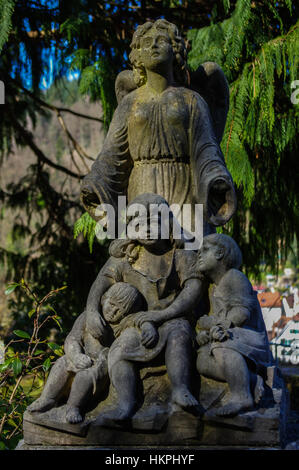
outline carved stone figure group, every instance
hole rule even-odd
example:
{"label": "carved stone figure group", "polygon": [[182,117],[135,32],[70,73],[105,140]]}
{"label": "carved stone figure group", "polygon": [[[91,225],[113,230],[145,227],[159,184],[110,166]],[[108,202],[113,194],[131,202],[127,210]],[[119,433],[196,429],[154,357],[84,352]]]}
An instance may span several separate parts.
{"label": "carved stone figure group", "polygon": [[[253,407],[257,391],[262,389],[266,368],[272,363],[266,332],[257,298],[248,279],[240,270],[241,254],[237,244],[228,236],[215,233],[215,227],[226,223],[233,215],[236,205],[233,183],[219,146],[225,124],[228,102],[228,87],[222,71],[216,64],[206,63],[192,74],[187,70],[185,45],[175,25],[163,20],[138,26],[133,38],[130,59],[134,70],[122,72],[116,82],[116,93],[119,102],[102,149],[90,172],[83,181],[81,200],[87,211],[96,219],[95,210],[100,203],[111,204],[117,211],[117,196],[127,196],[129,204],[143,204],[149,217],[150,204],[191,204],[202,203],[204,208],[203,243],[198,252],[184,249],[184,236],[181,240],[173,239],[171,228],[174,215],[170,216],[170,231],[168,239],[161,237],[163,220],[159,216],[152,223],[157,225],[158,238],[117,239],[111,242],[109,250],[110,255],[91,288],[84,313],[79,316],[65,342],[65,355],[54,364],[40,398],[28,408],[32,413],[43,412],[60,405],[67,389],[66,420],[71,423],[82,422],[88,402],[110,383],[116,398],[103,418],[120,423],[132,418],[140,406],[139,386],[141,365],[165,364],[171,388],[171,402],[184,409],[196,409],[199,405],[192,386],[195,374],[228,383],[228,392],[222,404],[209,413],[230,416]],[[210,314],[207,306],[210,299],[212,308]]]}

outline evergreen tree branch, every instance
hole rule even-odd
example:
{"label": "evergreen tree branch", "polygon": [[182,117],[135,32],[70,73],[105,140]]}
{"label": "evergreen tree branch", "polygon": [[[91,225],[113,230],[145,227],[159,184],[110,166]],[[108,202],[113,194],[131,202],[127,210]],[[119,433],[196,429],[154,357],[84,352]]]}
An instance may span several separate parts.
{"label": "evergreen tree branch", "polygon": [[35,143],[30,132],[23,128],[18,121],[8,109],[7,111],[9,114],[15,128],[17,132],[22,139],[31,149],[37,157],[38,161],[46,164],[64,173],[77,179],[81,179],[84,177],[75,173],[63,166],[55,163],[50,160]]}
{"label": "evergreen tree branch", "polygon": [[[83,118],[89,120],[96,121],[102,123],[103,123],[103,119],[77,112],[68,108],[60,107],[50,104],[46,102],[24,87],[16,80],[10,77],[9,76],[9,80],[16,84],[16,86],[26,93],[28,95],[36,102],[41,106],[46,108],[57,113],[60,113],[65,112],[74,115],[74,116]],[[93,159],[90,157],[85,157],[88,158]]]}
{"label": "evergreen tree branch", "polygon": [[0,53],[2,49],[4,44],[7,40],[10,32],[12,23],[11,20],[15,5],[15,1],[13,0],[0,0],[0,10],[1,14],[0,29]]}
{"label": "evergreen tree branch", "polygon": [[82,148],[76,140],[72,135],[68,129],[63,118],[60,113],[61,112],[57,112],[57,117],[60,124],[68,139],[68,141],[72,143],[79,156],[80,156],[84,164],[87,171],[89,172],[89,169],[85,162],[84,158],[94,161],[95,159],[89,156]]}

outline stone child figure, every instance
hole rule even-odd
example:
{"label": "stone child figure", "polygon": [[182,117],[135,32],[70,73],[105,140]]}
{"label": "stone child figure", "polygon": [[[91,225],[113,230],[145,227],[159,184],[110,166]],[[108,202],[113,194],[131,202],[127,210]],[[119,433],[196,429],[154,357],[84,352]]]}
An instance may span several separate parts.
{"label": "stone child figure", "polygon": [[[163,239],[162,234],[163,217],[150,218],[150,206],[163,204],[170,208],[164,198],[155,194],[143,194],[133,200],[128,209],[134,204],[143,206],[146,210],[144,219],[133,217],[131,222],[139,222],[140,233],[143,225],[150,219],[152,229],[157,228],[157,238],[153,238],[121,239],[113,241],[110,246],[110,258],[102,269],[90,292],[87,302],[87,319],[94,334],[105,335],[105,326],[98,310],[98,300],[114,282],[127,282],[136,287],[146,300],[148,310],[136,313],[129,320],[142,329],[146,323],[152,323],[158,328],[159,338],[158,342],[154,348],[155,337],[148,333],[147,344],[151,349],[142,348],[140,344],[140,336],[137,328],[130,328],[126,318],[122,321],[123,331],[117,339],[109,360],[109,376],[117,393],[118,401],[109,418],[119,420],[131,417],[135,410],[138,373],[137,363],[150,361],[163,351],[165,355],[165,362],[172,389],[172,400],[183,407],[193,406],[197,405],[197,401],[190,392],[190,382],[192,370],[192,344],[194,333],[190,321],[192,310],[198,303],[202,290],[202,283],[194,269],[190,269],[196,256],[194,252],[182,249],[182,240],[173,240],[172,223],[170,217],[169,238]],[[147,227],[145,233],[149,233]]]}
{"label": "stone child figure", "polygon": [[251,382],[254,378],[256,383],[261,385],[263,372],[267,366],[271,365],[271,355],[268,343],[267,334],[256,294],[247,278],[239,269],[242,259],[240,250],[232,238],[222,234],[213,234],[205,237],[201,248],[198,253],[197,267],[200,272],[206,276],[211,283],[215,284],[211,298],[213,314],[209,316],[206,315],[200,318],[198,323],[200,330],[197,337],[199,347],[197,365],[198,372],[204,376],[219,381],[228,382],[229,392],[222,407],[214,408],[212,413],[223,416],[233,415],[253,407],[254,402],[251,390]]}
{"label": "stone child figure", "polygon": [[[64,345],[65,355],[57,360],[52,368],[40,398],[27,408],[31,412],[44,412],[58,405],[61,398],[71,380],[72,382],[66,408],[66,420],[71,423],[76,423],[82,421],[85,407],[92,395],[106,383],[107,376],[107,362],[108,348],[93,336],[86,326],[86,313],[84,312],[76,320],[71,331],[67,337]],[[143,298],[136,288],[126,283],[119,282],[113,285],[103,296],[101,300],[103,316],[113,331],[125,316],[140,310],[143,305]],[[154,326],[144,323],[142,330],[142,339],[146,338],[149,330],[154,338],[156,333]]]}

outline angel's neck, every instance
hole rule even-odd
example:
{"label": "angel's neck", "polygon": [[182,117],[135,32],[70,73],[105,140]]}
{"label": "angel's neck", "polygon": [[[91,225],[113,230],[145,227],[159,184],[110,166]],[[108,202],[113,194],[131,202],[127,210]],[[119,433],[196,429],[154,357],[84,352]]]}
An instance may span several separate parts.
{"label": "angel's neck", "polygon": [[149,70],[147,70],[147,81],[146,86],[157,93],[161,93],[170,86],[174,85],[173,73],[171,69],[166,71],[163,74]]}

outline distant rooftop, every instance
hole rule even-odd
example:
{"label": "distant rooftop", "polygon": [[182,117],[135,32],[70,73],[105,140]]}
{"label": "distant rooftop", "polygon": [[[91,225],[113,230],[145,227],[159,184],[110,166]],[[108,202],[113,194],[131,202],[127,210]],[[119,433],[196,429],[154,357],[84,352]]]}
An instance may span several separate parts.
{"label": "distant rooftop", "polygon": [[282,306],[281,294],[278,292],[273,292],[275,293],[269,292],[261,292],[263,293],[258,293],[257,297],[261,307],[268,308],[278,308]]}

